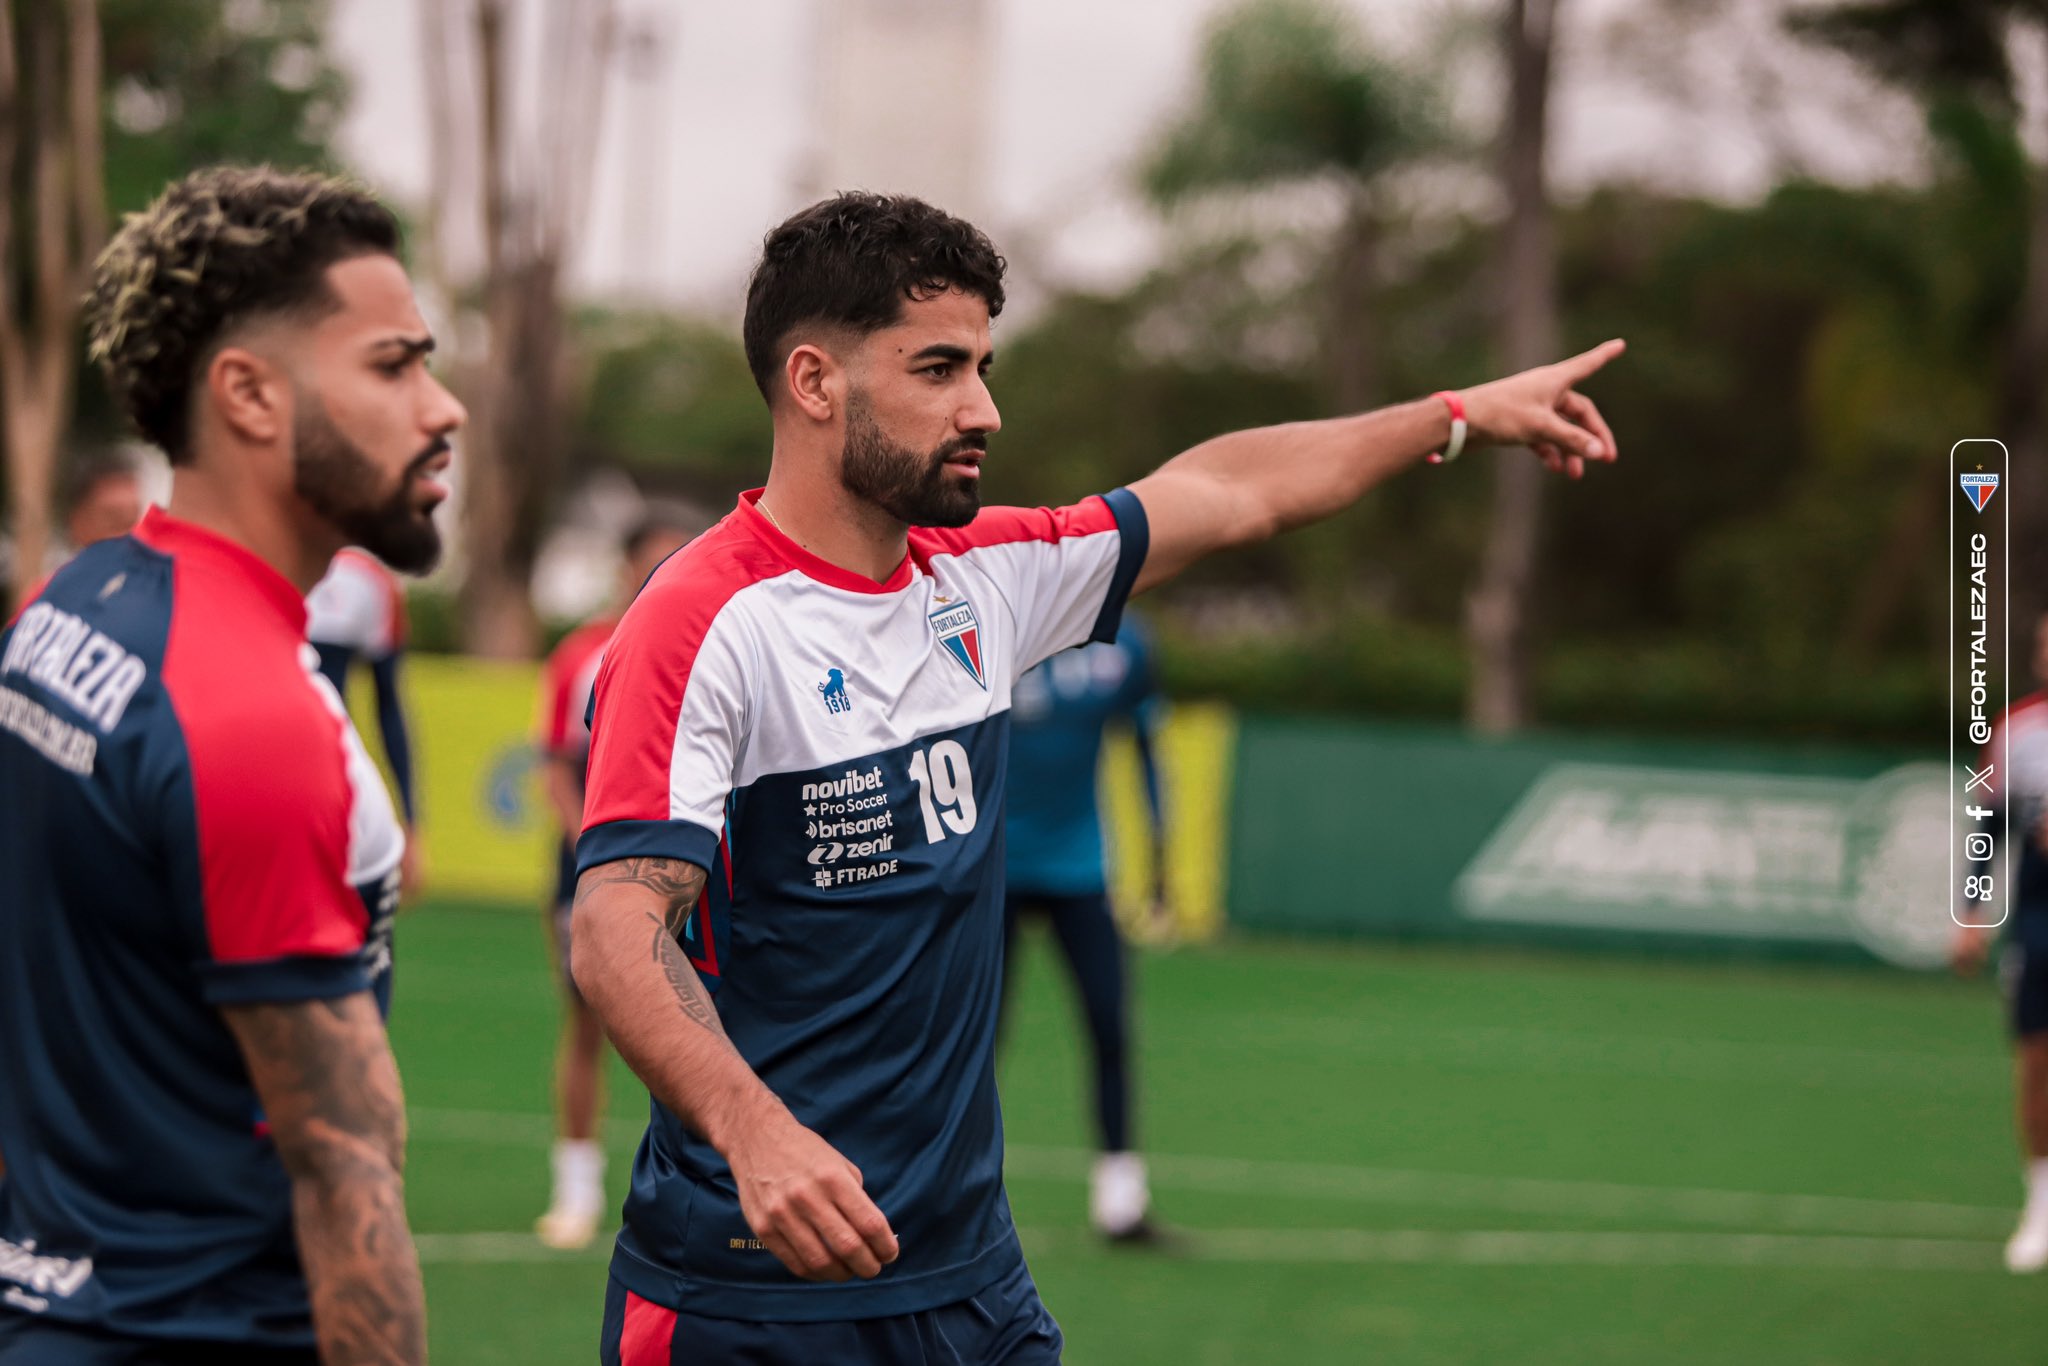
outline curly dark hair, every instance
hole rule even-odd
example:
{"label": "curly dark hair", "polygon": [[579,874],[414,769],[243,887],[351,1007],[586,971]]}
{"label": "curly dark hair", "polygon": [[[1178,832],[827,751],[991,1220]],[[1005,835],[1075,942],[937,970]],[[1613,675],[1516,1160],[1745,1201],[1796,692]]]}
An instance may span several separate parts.
{"label": "curly dark hair", "polygon": [[217,166],[192,173],[169,186],[147,209],[128,217],[98,259],[86,307],[89,348],[115,396],[145,438],[163,449],[175,465],[189,459],[191,391],[216,347],[232,329],[253,318],[301,311],[315,317],[339,305],[325,281],[329,266],[364,254],[398,255],[401,235],[396,218],[361,185],[329,175],[244,166]]}
{"label": "curly dark hair", "polygon": [[749,285],[743,331],[747,361],[761,391],[773,404],[776,378],[786,358],[790,335],[800,327],[822,325],[865,335],[897,322],[905,301],[933,298],[954,287],[981,297],[994,318],[1003,309],[1005,260],[977,228],[914,197],[849,191],[812,205],[787,219],[768,234]]}

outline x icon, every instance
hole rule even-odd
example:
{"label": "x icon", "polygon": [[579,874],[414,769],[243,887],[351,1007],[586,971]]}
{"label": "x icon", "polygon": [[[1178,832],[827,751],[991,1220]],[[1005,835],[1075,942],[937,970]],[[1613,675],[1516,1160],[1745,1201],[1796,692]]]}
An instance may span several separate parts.
{"label": "x icon", "polygon": [[1982,785],[1989,792],[1988,785],[1996,765],[1988,763],[1982,772],[1969,769],[1966,764],[1967,779],[1965,791],[1965,796]]}

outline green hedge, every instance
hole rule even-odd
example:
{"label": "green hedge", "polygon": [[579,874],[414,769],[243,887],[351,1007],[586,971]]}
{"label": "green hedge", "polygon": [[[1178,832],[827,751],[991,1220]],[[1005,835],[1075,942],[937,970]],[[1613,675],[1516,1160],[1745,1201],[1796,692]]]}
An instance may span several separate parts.
{"label": "green hedge", "polygon": [[[1773,739],[1871,743],[1926,748],[1940,741],[1945,701],[1939,672],[1896,661],[1857,665],[1757,659],[1698,640],[1679,641],[1557,642],[1545,646],[1536,669],[1534,709],[1539,725],[1656,734],[1721,734]],[[1259,713],[1458,719],[1463,713],[1468,672],[1463,642],[1454,632],[1366,618],[1290,636],[1219,639],[1162,628],[1162,674],[1171,695],[1213,698]]]}

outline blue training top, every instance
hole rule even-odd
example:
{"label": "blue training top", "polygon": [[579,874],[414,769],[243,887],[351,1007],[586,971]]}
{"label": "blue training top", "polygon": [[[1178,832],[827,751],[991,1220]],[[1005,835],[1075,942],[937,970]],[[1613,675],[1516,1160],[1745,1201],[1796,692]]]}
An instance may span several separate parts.
{"label": "blue training top", "polygon": [[[1056,655],[1020,678],[1012,702],[1013,742],[1006,813],[1007,881],[1012,892],[1060,896],[1091,896],[1105,891],[1105,849],[1097,795],[1097,770],[1105,727],[1118,718],[1148,729],[1156,688],[1150,636],[1135,619],[1127,617],[1115,640]],[[1147,792],[1156,812],[1157,789]],[[1148,769],[1148,788],[1157,781]]]}
{"label": "blue training top", "polygon": [[371,989],[385,970],[403,838],[383,786],[304,639],[304,600],[287,580],[241,545],[152,510],[132,535],[92,545],[65,566],[0,637],[0,980],[0,1154],[0,1313],[26,1313],[147,1339],[309,1348],[315,1339],[291,1215],[291,1187],[222,1007],[335,998]]}

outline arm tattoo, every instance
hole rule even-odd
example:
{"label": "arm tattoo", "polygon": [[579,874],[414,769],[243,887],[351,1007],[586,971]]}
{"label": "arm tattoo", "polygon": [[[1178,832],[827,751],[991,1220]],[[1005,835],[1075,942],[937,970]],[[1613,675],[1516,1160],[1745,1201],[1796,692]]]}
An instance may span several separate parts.
{"label": "arm tattoo", "polygon": [[654,923],[653,955],[683,1011],[692,1021],[722,1038],[726,1038],[721,1021],[694,968],[668,926],[662,919],[649,912],[648,919]]}
{"label": "arm tattoo", "polygon": [[688,861],[651,857],[632,857],[601,865],[587,873],[579,882],[573,902],[579,906],[600,888],[623,883],[637,885],[655,893],[663,902],[665,919],[671,934],[680,935],[706,881],[705,870]]}
{"label": "arm tattoo", "polygon": [[601,865],[587,873],[579,882],[574,903],[579,906],[600,888],[626,883],[652,891],[660,900],[660,913],[645,912],[653,925],[652,960],[659,966],[685,1016],[725,1040],[725,1032],[715,1008],[680,943],[707,880],[706,870],[689,861],[652,857],[633,857]]}
{"label": "arm tattoo", "polygon": [[425,1360],[424,1305],[418,1261],[404,1211],[402,1179],[404,1116],[398,1077],[381,1021],[367,992],[335,1000],[229,1007],[223,1013],[238,1039],[284,1165],[292,1179],[294,1221],[323,1362],[331,1366],[413,1366]]}

